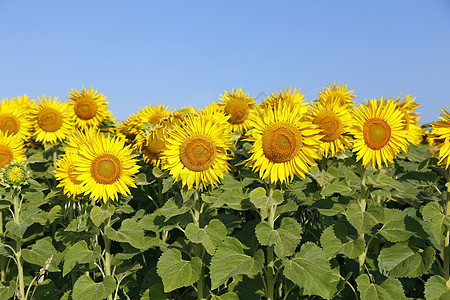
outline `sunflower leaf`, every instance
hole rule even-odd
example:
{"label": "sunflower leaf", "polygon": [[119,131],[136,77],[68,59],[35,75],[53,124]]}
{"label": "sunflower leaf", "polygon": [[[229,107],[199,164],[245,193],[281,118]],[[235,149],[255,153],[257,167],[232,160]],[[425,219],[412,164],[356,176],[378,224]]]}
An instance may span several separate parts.
{"label": "sunflower leaf", "polygon": [[71,246],[68,250],[65,255],[63,269],[63,276],[66,276],[73,268],[77,264],[93,263],[100,255],[101,249],[99,245],[95,246],[94,250],[89,250],[86,242],[82,240]]}
{"label": "sunflower leaf", "polygon": [[198,281],[201,272],[202,262],[198,257],[193,257],[191,261],[183,260],[181,253],[178,249],[169,249],[162,254],[159,259],[157,265],[157,273],[162,279],[164,286],[164,291],[169,292],[181,287],[188,286]]}
{"label": "sunflower leaf", "polygon": [[103,282],[95,283],[90,277],[86,275],[82,275],[76,282],[73,289],[72,300],[98,300],[107,298],[116,288],[116,280],[111,276],[106,276],[103,278]]}
{"label": "sunflower leaf", "polygon": [[293,258],[289,260],[283,260],[283,265],[285,266],[284,273],[285,277],[293,282],[303,289],[305,294],[310,295],[318,295],[328,300],[331,296],[332,282],[335,276],[332,270],[324,252],[320,247],[308,241],[307,243],[303,244],[299,252],[297,252]]}
{"label": "sunflower leaf", "polygon": [[384,208],[384,220],[383,225],[379,232],[386,239],[391,242],[396,242],[405,241],[409,239],[413,234],[413,233],[407,230],[405,223],[406,213],[397,209],[392,209]]}
{"label": "sunflower leaf", "polygon": [[48,271],[51,272],[58,272],[61,270],[57,266],[62,257],[62,254],[57,252],[57,251],[52,244],[52,240],[51,237],[46,237],[37,241],[30,249],[22,249],[23,259],[29,263],[37,265],[43,267],[48,259],[52,256],[54,256],[49,266]]}
{"label": "sunflower leaf", "polygon": [[322,189],[321,193],[323,197],[326,197],[331,196],[336,193],[345,196],[347,196],[353,193],[353,191],[350,186],[349,182],[345,179],[337,179],[339,180],[335,180],[329,184],[325,185]]}
{"label": "sunflower leaf", "polygon": [[16,289],[16,282],[14,281],[10,281],[9,284],[9,286],[4,286],[1,282],[0,285],[0,299],[9,299],[14,296]]}
{"label": "sunflower leaf", "polygon": [[379,222],[372,212],[368,211],[361,212],[359,205],[355,203],[351,203],[347,208],[345,214],[349,223],[360,233],[366,233],[370,232],[371,228],[378,224]]}
{"label": "sunflower leaf", "polygon": [[371,300],[375,299],[386,300],[395,300],[406,299],[403,288],[401,282],[397,279],[392,278],[388,278],[383,282],[379,285],[375,283],[371,283],[368,274],[364,274],[359,276],[356,280],[357,284],[357,288],[361,296],[361,300]]}
{"label": "sunflower leaf", "polygon": [[188,224],[185,230],[185,235],[191,242],[196,243],[201,243],[209,254],[213,255],[215,250],[222,242],[226,236],[226,227],[221,221],[217,219],[213,219],[205,228],[199,228],[197,224],[191,223]]}
{"label": "sunflower leaf", "polygon": [[266,190],[262,187],[258,187],[250,192],[250,200],[257,209],[259,209],[260,213],[262,219],[266,219],[268,217],[271,207],[283,203],[283,196],[281,190],[275,190],[272,197],[268,197],[266,194]]}
{"label": "sunflower leaf", "polygon": [[258,224],[255,229],[256,235],[259,241],[263,245],[269,245],[267,246],[275,245],[274,250],[276,255],[281,258],[292,255],[294,253],[297,246],[300,241],[301,237],[302,229],[295,219],[286,217],[281,220],[281,226],[277,229],[272,229],[268,222],[263,221]]}
{"label": "sunflower leaf", "polygon": [[445,224],[446,225],[450,224],[450,218],[444,215],[441,210],[441,206],[436,202],[430,202],[423,207],[422,214],[423,218],[427,225],[424,229],[426,229],[435,240],[439,243],[443,241],[445,237],[444,234],[446,228]]}
{"label": "sunflower leaf", "polygon": [[326,228],[323,232],[320,239],[323,250],[327,257],[331,258],[338,254],[343,254],[352,259],[356,258],[364,252],[365,247],[365,243],[364,239],[360,238],[356,240],[349,238],[347,234],[347,228],[344,223],[339,222],[332,225]]}
{"label": "sunflower leaf", "polygon": [[130,219],[125,219],[122,223],[120,228],[116,232],[112,227],[108,226],[105,229],[105,233],[108,238],[114,241],[119,242],[125,242],[136,248],[141,250],[145,250],[151,247],[162,244],[161,240],[155,237],[145,236],[144,229],[139,223],[134,220]]}
{"label": "sunflower leaf", "polygon": [[426,283],[425,284],[425,298],[428,300],[433,300],[450,299],[450,287],[447,286],[446,281],[444,278],[438,275],[437,275],[430,277]]}
{"label": "sunflower leaf", "polygon": [[89,216],[95,226],[99,227],[105,220],[113,215],[115,209],[113,206],[109,206],[106,210],[98,206],[94,206],[90,212]]}
{"label": "sunflower leaf", "polygon": [[211,282],[211,289],[215,289],[232,277],[236,275],[246,275],[251,276],[257,274],[262,270],[264,262],[264,255],[261,249],[256,252],[254,257],[244,254],[242,245],[240,241],[233,237],[229,237],[219,246],[211,260],[210,268]]}
{"label": "sunflower leaf", "polygon": [[407,242],[400,242],[388,247],[384,247],[381,251],[378,260],[380,270],[384,275],[394,277],[419,277],[429,270],[435,258],[435,250],[431,247],[427,247],[422,251],[417,248],[412,248],[408,246]]}

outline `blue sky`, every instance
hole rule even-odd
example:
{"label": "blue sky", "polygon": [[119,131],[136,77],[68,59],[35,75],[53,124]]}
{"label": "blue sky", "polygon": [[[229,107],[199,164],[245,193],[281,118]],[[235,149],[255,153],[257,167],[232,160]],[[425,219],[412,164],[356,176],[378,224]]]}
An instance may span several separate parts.
{"label": "blue sky", "polygon": [[224,90],[240,87],[254,97],[290,87],[301,88],[308,100],[316,99],[323,86],[333,82],[344,83],[354,90],[359,102],[368,99],[411,94],[421,106],[417,110],[422,113],[421,123],[436,121],[441,109],[450,105],[450,0],[306,1],[84,1],[12,1],[0,0],[0,97],[13,97],[25,94],[34,99],[43,94],[57,96],[65,102],[70,88],[92,87],[106,95],[112,112],[117,119],[121,120],[149,104],[163,103],[177,109],[185,105],[201,107],[217,100]]}

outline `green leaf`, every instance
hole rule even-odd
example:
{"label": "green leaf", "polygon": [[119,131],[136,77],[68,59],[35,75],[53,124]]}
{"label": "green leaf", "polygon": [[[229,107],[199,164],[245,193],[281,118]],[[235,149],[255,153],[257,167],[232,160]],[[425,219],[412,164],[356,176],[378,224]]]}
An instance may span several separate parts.
{"label": "green leaf", "polygon": [[48,259],[52,256],[54,256],[49,266],[48,272],[58,272],[60,271],[57,266],[62,255],[58,255],[58,253],[52,244],[52,240],[51,237],[46,237],[39,240],[29,249],[23,249],[22,251],[23,259],[29,263],[37,265],[43,267]]}
{"label": "green leaf", "polygon": [[101,249],[99,245],[95,246],[94,250],[89,250],[86,241],[82,240],[71,246],[68,250],[65,255],[63,269],[63,276],[66,276],[73,268],[77,264],[92,263],[100,256]]}
{"label": "green leaf", "polygon": [[437,275],[430,277],[425,284],[425,298],[428,300],[443,300],[450,299],[450,288],[446,284],[446,280],[442,277],[438,275]]}
{"label": "green leaf", "polygon": [[72,296],[73,300],[98,300],[107,298],[114,291],[116,287],[116,280],[111,276],[106,276],[103,278],[103,282],[95,283],[90,277],[86,275],[82,275],[76,282],[74,286]]}
{"label": "green leaf", "polygon": [[244,254],[242,245],[240,241],[233,237],[229,237],[219,246],[211,260],[210,268],[211,282],[211,289],[215,289],[225,282],[234,275],[246,275],[251,276],[257,274],[262,270],[264,262],[264,255],[261,249],[256,252],[254,257]]}
{"label": "green leaf", "polygon": [[272,197],[268,197],[266,194],[266,190],[262,187],[258,187],[250,192],[250,200],[256,208],[260,210],[260,214],[262,219],[266,219],[272,206],[280,204],[283,202],[283,196],[281,190],[275,190]]}
{"label": "green leaf", "polygon": [[302,229],[295,219],[286,217],[281,220],[281,224],[279,228],[275,230],[267,222],[263,221],[258,224],[255,229],[256,235],[261,245],[266,245],[268,246],[275,245],[274,250],[276,255],[281,258],[294,254],[296,248],[300,241],[301,237]]}
{"label": "green leaf", "polygon": [[298,209],[299,205],[294,202],[295,201],[289,200],[284,204],[276,207],[275,218],[276,219],[281,215],[287,213],[296,212]]}
{"label": "green leaf", "polygon": [[400,192],[404,192],[404,189],[401,183],[397,180],[396,180],[389,176],[383,173],[379,173],[375,178],[375,180],[373,180],[373,176],[368,176],[366,181],[376,187],[394,189]]}
{"label": "green leaf", "polygon": [[384,247],[381,251],[378,260],[380,270],[385,276],[400,277],[420,277],[430,269],[435,257],[435,250],[431,247],[427,247],[423,250],[416,248],[412,248],[408,246],[407,242],[400,242],[388,247]]}
{"label": "green leaf", "polygon": [[10,283],[9,281],[9,286],[4,286],[1,282],[0,285],[0,299],[9,299],[13,297],[15,293],[16,289],[16,285],[15,281],[11,281]]}
{"label": "green leaf", "polygon": [[375,283],[371,283],[367,274],[364,274],[359,276],[356,280],[357,284],[357,288],[361,296],[361,300],[372,300],[376,299],[383,300],[397,300],[406,299],[403,289],[402,285],[398,279],[388,278],[383,282],[379,285]]}
{"label": "green leaf", "polygon": [[338,179],[340,180],[335,180],[330,184],[325,185],[322,190],[321,193],[323,197],[327,197],[332,195],[336,193],[345,196],[347,196],[353,193],[353,191],[350,186],[349,182],[345,179]]}
{"label": "green leaf", "polygon": [[318,169],[317,167],[313,167],[310,174],[316,181],[319,186],[322,187],[326,186],[328,184],[333,180],[336,178],[336,177],[324,171],[318,171]]}
{"label": "green leaf", "polygon": [[383,225],[379,232],[386,239],[391,242],[395,242],[406,241],[411,237],[413,233],[407,230],[406,231],[405,221],[406,213],[397,209],[391,209],[385,208],[384,212],[384,220]]}
{"label": "green leaf", "polygon": [[162,244],[161,240],[155,237],[145,236],[143,227],[139,223],[132,219],[125,219],[122,223],[118,231],[117,231],[110,227],[106,227],[105,232],[106,236],[110,239],[117,242],[123,242],[128,243],[134,247],[141,250],[145,250],[151,247]]}
{"label": "green leaf", "polygon": [[181,252],[177,249],[169,249],[162,254],[159,259],[157,265],[157,273],[162,279],[164,286],[164,291],[169,292],[181,287],[188,286],[198,281],[201,272],[202,262],[198,257],[193,257],[191,261],[182,260]]}
{"label": "green leaf", "polygon": [[191,223],[188,224],[185,230],[185,235],[191,242],[196,243],[201,243],[209,254],[213,255],[215,250],[222,242],[225,238],[227,233],[225,225],[221,221],[217,219],[213,219],[205,228],[199,228],[197,224]]}
{"label": "green leaf", "polygon": [[345,224],[340,222],[332,225],[326,228],[323,232],[320,239],[323,250],[327,257],[331,258],[338,254],[343,254],[352,259],[356,258],[364,252],[365,246],[365,240],[361,238],[356,240],[352,239],[347,236],[347,228]]}
{"label": "green leaf", "polygon": [[341,197],[328,197],[325,199],[320,199],[315,202],[312,206],[312,207],[317,208],[317,209],[322,215],[329,216],[333,216],[344,212],[348,205],[350,201],[350,197],[345,197],[339,196]]}
{"label": "green leaf", "polygon": [[164,216],[166,220],[167,220],[175,216],[181,215],[188,211],[189,211],[189,207],[185,205],[176,199],[175,198],[171,198],[166,201],[164,205],[153,212],[153,215],[158,216]]}
{"label": "green leaf", "polygon": [[11,202],[7,200],[0,200],[0,210],[2,209],[9,208],[11,206]]}
{"label": "green leaf", "polygon": [[239,298],[237,294],[233,292],[228,292],[219,296],[217,295],[212,295],[211,299],[214,300],[239,300]]}
{"label": "green leaf", "polygon": [[332,270],[324,252],[320,247],[310,242],[308,242],[302,245],[300,252],[297,252],[291,260],[283,260],[283,265],[285,266],[284,273],[285,277],[304,289],[304,293],[308,295],[318,295],[324,298],[328,299],[332,296],[330,294],[332,286],[331,282],[335,276]]}
{"label": "green leaf", "polygon": [[431,202],[423,207],[422,214],[423,218],[429,226],[429,230],[433,238],[439,243],[443,241],[445,237],[444,235],[445,229],[445,224],[449,223],[449,218],[441,212],[441,206],[436,202]]}
{"label": "green leaf", "polygon": [[95,226],[99,227],[105,220],[113,215],[115,208],[116,207],[110,206],[106,210],[98,206],[94,206],[90,212],[89,216]]}
{"label": "green leaf", "polygon": [[348,222],[360,233],[369,233],[372,227],[379,223],[376,217],[369,211],[361,212],[358,204],[354,203],[350,204],[345,212]]}

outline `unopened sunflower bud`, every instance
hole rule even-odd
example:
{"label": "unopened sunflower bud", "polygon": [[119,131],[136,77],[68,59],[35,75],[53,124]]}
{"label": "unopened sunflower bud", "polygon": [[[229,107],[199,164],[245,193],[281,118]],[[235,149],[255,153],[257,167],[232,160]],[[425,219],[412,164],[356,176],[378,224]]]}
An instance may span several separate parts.
{"label": "unopened sunflower bud", "polygon": [[22,295],[20,291],[18,290],[17,289],[15,294],[17,299],[22,299]]}
{"label": "unopened sunflower bud", "polygon": [[53,258],[53,255],[51,255],[47,260],[45,263],[44,267],[46,272],[47,269],[48,270],[50,264]]}
{"label": "unopened sunflower bud", "polygon": [[40,270],[39,274],[40,276],[44,275],[45,271],[46,271],[45,268],[46,267],[42,267]]}

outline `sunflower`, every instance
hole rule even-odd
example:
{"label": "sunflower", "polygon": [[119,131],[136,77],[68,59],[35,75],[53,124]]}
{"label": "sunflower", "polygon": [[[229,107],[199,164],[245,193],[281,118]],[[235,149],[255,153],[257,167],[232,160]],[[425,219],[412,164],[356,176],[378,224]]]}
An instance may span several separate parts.
{"label": "sunflower", "polygon": [[3,132],[0,132],[0,169],[1,169],[12,162],[22,162],[26,158],[24,154],[25,150],[23,146],[23,142],[20,139],[13,135],[8,135]]}
{"label": "sunflower", "polygon": [[356,97],[356,95],[353,95],[354,91],[353,90],[347,91],[347,85],[342,84],[340,87],[334,81],[334,87],[330,84],[323,88],[325,92],[319,92],[319,99],[323,97],[329,98],[330,97],[336,97],[338,98],[341,105],[354,105],[355,101],[351,99]]}
{"label": "sunflower", "polygon": [[256,103],[253,97],[249,97],[249,94],[244,94],[240,87],[239,89],[236,90],[232,89],[232,94],[224,90],[224,95],[220,95],[219,97],[223,102],[218,103],[219,108],[225,113],[225,115],[229,116],[228,123],[230,123],[232,131],[238,131],[242,133],[249,129],[249,115],[255,112]]}
{"label": "sunflower", "polygon": [[36,123],[34,135],[37,142],[51,143],[53,144],[58,141],[62,141],[73,132],[73,124],[68,115],[68,104],[57,101],[57,97],[52,98],[50,95],[48,99],[44,94],[42,98],[38,97],[40,102],[32,112],[32,115]]}
{"label": "sunflower", "polygon": [[[443,108],[441,108],[444,113],[439,117],[440,121],[433,122],[432,127],[431,136],[435,139],[433,139],[438,149],[438,159],[439,157],[438,165],[444,165],[446,170],[450,164],[450,112]],[[450,109],[450,107],[447,108]]]}
{"label": "sunflower", "polygon": [[406,152],[408,143],[406,137],[408,132],[404,130],[405,125],[402,116],[402,112],[392,100],[385,101],[382,96],[380,103],[375,99],[368,101],[353,109],[353,115],[355,120],[355,124],[348,132],[354,136],[353,148],[353,152],[357,152],[357,161],[363,159],[363,165],[365,166],[371,162],[373,167],[381,168],[383,160],[386,165],[388,161],[393,162],[394,157],[402,150]]}
{"label": "sunflower", "polygon": [[31,99],[31,101],[27,95],[22,95],[24,96],[19,96],[16,98],[11,98],[11,101],[14,101],[19,104],[19,106],[26,110],[33,109],[37,104],[36,99]]}
{"label": "sunflower", "polygon": [[351,141],[350,137],[342,134],[349,131],[352,121],[349,105],[341,105],[339,99],[334,96],[324,96],[315,102],[314,101],[310,107],[310,120],[320,128],[323,135],[321,146],[321,152],[326,158],[331,151],[331,156],[334,156],[338,152],[343,153],[349,145]]}
{"label": "sunflower", "polygon": [[84,85],[81,92],[75,89],[71,89],[71,92],[68,93],[70,102],[69,105],[69,112],[78,127],[84,128],[91,127],[98,127],[105,119],[112,119],[112,113],[108,109],[108,101],[104,100],[107,98],[101,93],[99,93],[92,87],[86,91]]}
{"label": "sunflower", "polygon": [[251,155],[247,161],[246,165],[252,167],[253,171],[259,171],[259,176],[263,179],[268,178],[271,183],[276,183],[277,181],[289,183],[294,177],[294,175],[304,178],[309,169],[309,166],[316,165],[315,159],[319,158],[320,140],[323,136],[319,127],[305,117],[309,109],[305,106],[296,106],[290,109],[287,109],[280,105],[272,108],[267,108],[252,116],[251,121],[251,125],[252,129],[248,130],[249,140],[255,142],[249,151]]}
{"label": "sunflower", "polygon": [[125,141],[109,135],[97,135],[91,142],[86,144],[79,152],[79,158],[73,165],[74,170],[73,173],[77,180],[81,183],[83,193],[88,196],[97,201],[101,199],[106,204],[109,199],[116,200],[119,193],[123,195],[130,195],[129,187],[136,187],[134,181],[135,175],[140,168],[137,164],[137,160],[130,147],[125,145]]}
{"label": "sunflower", "polygon": [[76,200],[78,195],[82,194],[82,190],[81,183],[74,174],[74,165],[77,160],[79,160],[79,156],[74,152],[67,152],[58,158],[57,163],[57,167],[55,171],[54,171],[56,179],[60,182],[57,187],[63,187],[63,193],[68,196],[72,200]]}
{"label": "sunflower", "polygon": [[21,139],[27,139],[30,135],[30,131],[32,124],[29,118],[29,114],[27,110],[21,106],[18,102],[11,99],[11,102],[5,98],[1,100],[0,111],[0,131],[8,135],[13,135]]}
{"label": "sunflower", "polygon": [[286,108],[286,105],[289,105],[290,109],[298,105],[304,106],[306,99],[304,99],[305,95],[302,93],[301,89],[294,88],[293,92],[289,86],[284,92],[283,88],[280,93],[276,92],[271,94],[262,102],[260,107],[263,109],[266,109],[270,107],[281,106]]}
{"label": "sunflower", "polygon": [[215,122],[202,116],[187,115],[185,125],[174,125],[172,130],[169,131],[165,140],[166,149],[162,152],[161,158],[163,163],[162,168],[168,170],[173,177],[175,181],[181,179],[183,187],[186,186],[190,190],[195,184],[195,188],[199,187],[201,182],[205,186],[210,185],[217,185],[218,181],[223,177],[223,173],[229,170],[227,150],[232,147],[231,136],[229,130],[224,126],[224,122]]}
{"label": "sunflower", "polygon": [[166,129],[160,125],[156,125],[148,134],[141,133],[136,139],[137,142],[134,146],[135,149],[142,152],[145,163],[150,163],[155,166],[160,166],[160,158],[162,151],[166,148],[164,140],[164,133]]}
{"label": "sunflower", "polygon": [[101,134],[98,128],[92,127],[82,130],[83,129],[78,129],[68,137],[66,145],[64,146],[64,150],[67,154],[67,152],[71,152],[78,153],[82,148],[91,143],[94,138]]}
{"label": "sunflower", "polygon": [[404,128],[408,133],[406,137],[408,141],[416,146],[420,144],[423,138],[423,131],[418,122],[420,118],[418,114],[413,111],[421,105],[415,102],[416,98],[412,98],[411,95],[407,95],[402,101],[400,101],[401,97],[401,92],[395,102],[403,114]]}

